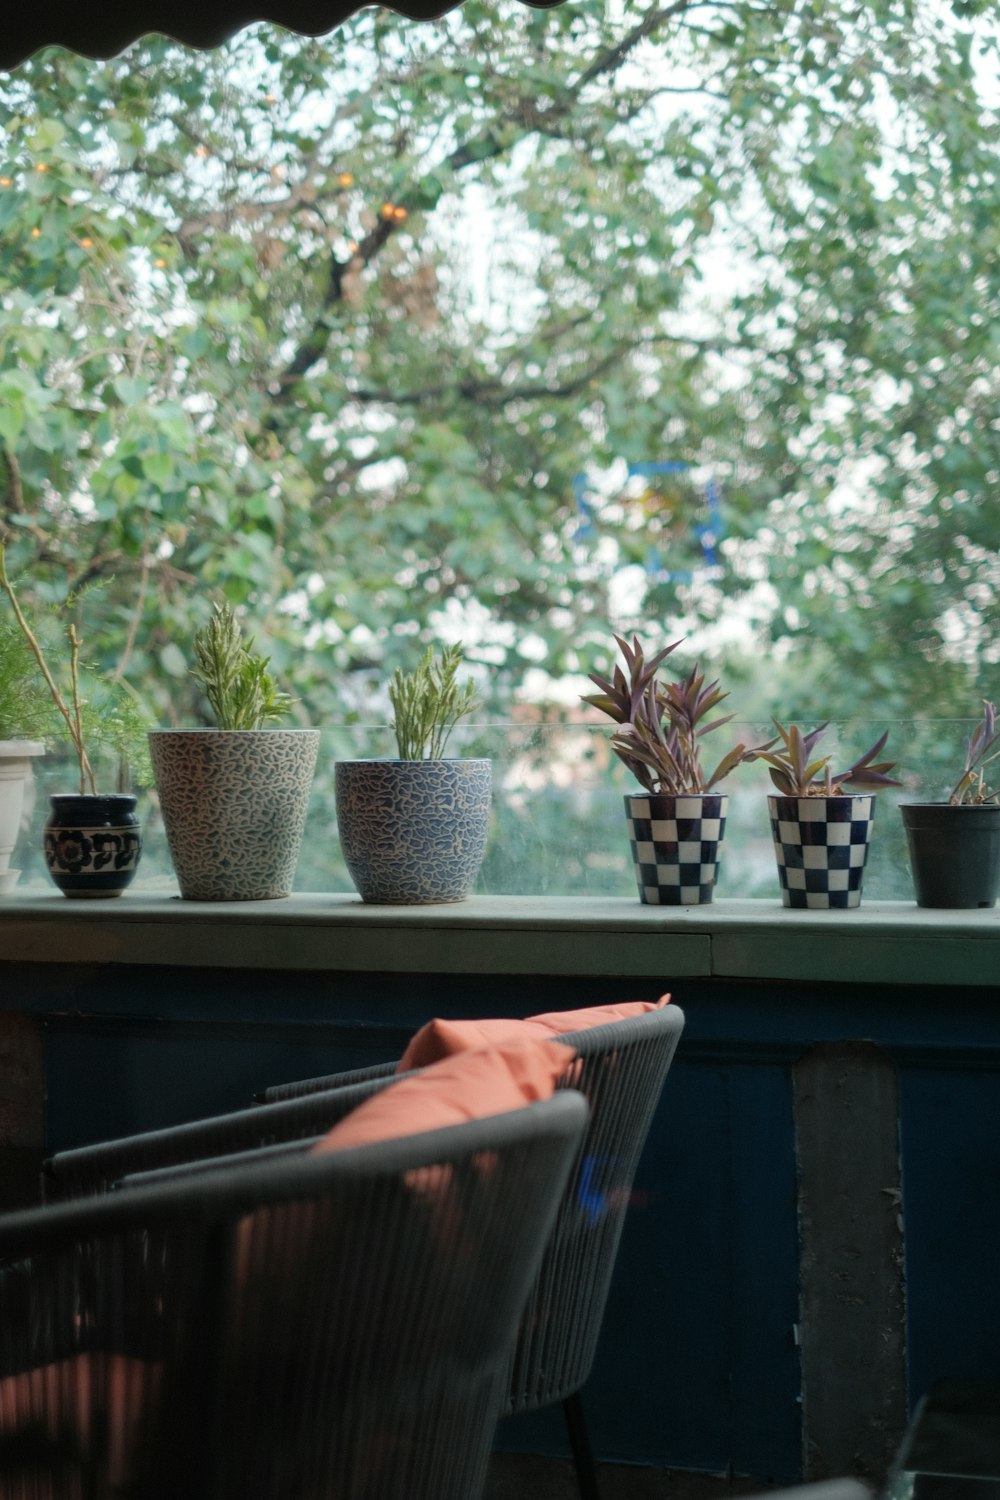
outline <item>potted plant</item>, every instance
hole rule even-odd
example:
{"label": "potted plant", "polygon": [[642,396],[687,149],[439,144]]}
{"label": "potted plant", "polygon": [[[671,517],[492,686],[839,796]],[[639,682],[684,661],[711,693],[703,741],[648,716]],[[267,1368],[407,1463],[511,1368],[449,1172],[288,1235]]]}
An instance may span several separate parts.
{"label": "potted plant", "polygon": [[274,722],[289,712],[293,699],[277,690],[269,669],[270,659],[256,651],[253,637],[246,637],[231,605],[215,604],[208,624],[194,636],[192,676],[203,686],[216,726],[208,728],[151,730],[148,738],[154,777],[170,853],[183,899],[201,901],[240,901],[284,898],[290,895],[300,852],[319,747],[319,730],[310,728],[273,728]]}
{"label": "potted plant", "polygon": [[[784,907],[798,908],[854,908],[860,904],[863,876],[874,818],[875,790],[901,784],[887,776],[896,763],[875,761],[887,742],[887,732],[846,770],[833,773],[828,756],[814,756],[815,748],[828,726],[825,722],[805,735],[794,723],[787,729],[774,720],[782,744],[780,749],[760,749],[751,756],[769,763],[771,779],[779,794],[767,798]],[[860,788],[856,793],[844,792],[845,787]]]}
{"label": "potted plant", "polygon": [[[0,542],[0,587],[8,598],[17,627],[34,667],[31,710],[22,697],[21,724],[43,733],[64,728],[73,747],[79,773],[79,790],[51,795],[44,836],[45,861],[52,880],[66,896],[78,898],[119,896],[134,878],[141,854],[141,834],[135,809],[136,795],[125,790],[98,793],[93,766],[97,748],[113,749],[120,765],[142,766],[145,726],[133,699],[121,685],[86,670],[81,663],[81,642],[74,623],[65,630],[69,651],[67,692],[59,686],[39,636],[27,617],[6,569],[5,546]],[[22,659],[16,671],[20,694],[27,688]],[[37,676],[40,672],[48,696],[37,694]]]}
{"label": "potted plant", "polygon": [[906,834],[917,904],[928,908],[988,908],[995,905],[1000,884],[1000,789],[988,786],[984,769],[1000,757],[1000,732],[997,727],[997,709],[991,701],[985,699],[983,718],[965,744],[966,752],[964,770],[945,801],[904,803],[900,808]]}
{"label": "potted plant", "polygon": [[491,805],[491,763],[489,759],[445,758],[444,751],[455,724],[479,707],[472,679],[459,686],[457,674],[464,654],[457,643],[436,656],[430,647],[412,674],[396,671],[388,686],[398,759],[339,760],[335,766],[335,793],[339,835],[345,862],[363,901],[374,904],[426,904],[461,901],[470,893],[485,855]]}
{"label": "potted plant", "polygon": [[707,904],[713,899],[728,808],[728,795],[712,790],[736,767],[766,750],[774,741],[750,749],[740,742],[725,754],[711,773],[705,773],[700,756],[703,738],[732,720],[732,713],[704,722],[727,696],[715,681],[709,685],[697,664],[685,678],[662,683],[657,675],[662,663],[680,643],[675,641],[648,660],[636,635],[631,642],[615,637],[628,672],[616,665],[611,681],[592,673],[590,678],[602,691],[582,698],[620,725],[610,740],[615,753],[639,782],[644,791],[625,795],[625,809],[640,900],[646,904]]}
{"label": "potted plant", "polygon": [[17,622],[4,617],[0,621],[0,897],[13,890],[20,872],[10,866],[20,828],[26,794],[32,778],[32,760],[44,752],[46,739],[52,728],[48,700],[37,694],[37,666]]}

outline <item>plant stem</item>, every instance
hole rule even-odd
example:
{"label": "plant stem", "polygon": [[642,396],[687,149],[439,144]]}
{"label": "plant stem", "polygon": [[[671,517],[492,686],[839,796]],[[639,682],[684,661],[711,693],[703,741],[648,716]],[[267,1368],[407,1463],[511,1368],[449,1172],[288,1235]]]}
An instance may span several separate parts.
{"label": "plant stem", "polygon": [[75,625],[71,624],[68,629],[68,635],[71,651],[71,660],[70,664],[75,731],[74,742],[77,748],[80,765],[80,791],[82,796],[86,791],[86,782],[89,778],[91,792],[96,796],[96,784],[90,764],[84,748],[82,718],[82,708],[79,690],[79,662],[80,644]]}

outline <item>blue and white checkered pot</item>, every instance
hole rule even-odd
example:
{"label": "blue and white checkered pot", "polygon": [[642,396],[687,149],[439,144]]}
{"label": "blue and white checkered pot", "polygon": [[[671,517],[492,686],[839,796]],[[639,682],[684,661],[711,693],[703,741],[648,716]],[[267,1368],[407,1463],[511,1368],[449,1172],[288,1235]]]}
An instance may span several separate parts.
{"label": "blue and white checkered pot", "polygon": [[870,793],[822,797],[767,797],[784,907],[837,910],[856,907],[860,903],[864,870],[874,818],[875,796]]}
{"label": "blue and white checkered pot", "polygon": [[624,801],[639,897],[643,904],[695,905],[712,902],[728,805],[727,794],[677,795],[643,793],[625,795]]}

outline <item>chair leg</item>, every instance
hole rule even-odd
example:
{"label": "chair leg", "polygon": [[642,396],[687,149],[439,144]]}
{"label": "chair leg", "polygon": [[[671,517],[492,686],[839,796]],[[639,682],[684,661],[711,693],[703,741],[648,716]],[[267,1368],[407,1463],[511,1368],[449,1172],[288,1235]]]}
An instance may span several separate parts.
{"label": "chair leg", "polygon": [[574,1393],[564,1399],[562,1403],[577,1479],[581,1500],[600,1500],[595,1466],[589,1440],[582,1404],[578,1393]]}

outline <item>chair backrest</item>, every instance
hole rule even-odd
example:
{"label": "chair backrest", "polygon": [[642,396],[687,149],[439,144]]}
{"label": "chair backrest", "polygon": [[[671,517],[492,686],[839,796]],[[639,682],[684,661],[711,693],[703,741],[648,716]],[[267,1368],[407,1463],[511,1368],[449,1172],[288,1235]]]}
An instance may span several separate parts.
{"label": "chair backrest", "polygon": [[[482,1490],[512,1340],[586,1124],[588,1109],[579,1093],[561,1092],[553,1100],[449,1129],[336,1154],[299,1155],[0,1219],[0,1494],[41,1496],[135,1494],[146,1500],[246,1500],[473,1500]],[[56,1371],[49,1382],[35,1375],[35,1444],[49,1436],[51,1473],[63,1444],[58,1484],[17,1490],[14,1469],[33,1460],[5,1427],[3,1397],[28,1369]]]}
{"label": "chair backrest", "polygon": [[559,1037],[577,1050],[577,1059],[565,1078],[567,1085],[583,1092],[590,1106],[590,1120],[523,1317],[509,1375],[506,1413],[522,1412],[558,1402],[579,1390],[590,1373],[638,1162],[684,1025],[684,1013],[673,1004],[632,1019],[617,1021]]}
{"label": "chair backrest", "polygon": [[133,1136],[62,1151],[48,1158],[43,1165],[43,1197],[49,1203],[104,1193],[127,1175],[196,1163],[295,1141],[306,1143],[326,1131],[375,1092],[390,1086],[400,1076],[383,1068],[363,1082],[349,1082],[347,1086],[294,1094],[289,1090],[280,1102],[263,1104]]}

